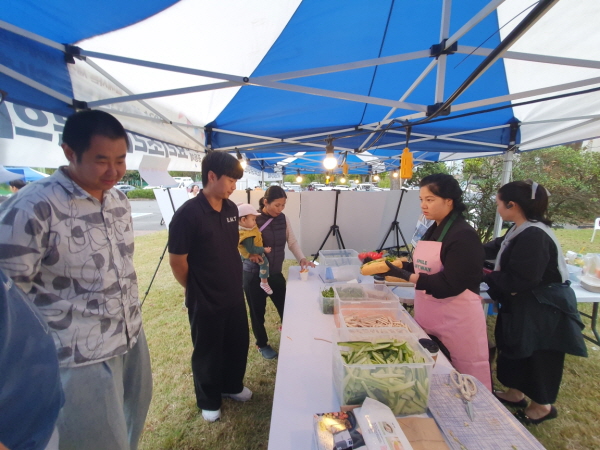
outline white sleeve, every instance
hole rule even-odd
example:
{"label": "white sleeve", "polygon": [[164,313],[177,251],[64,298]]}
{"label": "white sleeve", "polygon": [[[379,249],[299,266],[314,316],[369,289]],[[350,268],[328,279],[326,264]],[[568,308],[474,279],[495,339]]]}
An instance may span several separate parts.
{"label": "white sleeve", "polygon": [[286,238],[288,247],[293,254],[296,258],[298,262],[305,257],[292,230],[291,224],[288,217],[286,215]]}

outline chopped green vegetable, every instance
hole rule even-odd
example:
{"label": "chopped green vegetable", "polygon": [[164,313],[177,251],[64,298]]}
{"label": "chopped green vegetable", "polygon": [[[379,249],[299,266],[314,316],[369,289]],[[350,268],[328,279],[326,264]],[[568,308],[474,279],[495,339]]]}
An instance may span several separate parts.
{"label": "chopped green vegetable", "polygon": [[334,314],[334,295],[335,297],[334,291],[332,286],[328,288],[321,291],[321,296],[322,310],[323,314]]}
{"label": "chopped green vegetable", "polygon": [[[338,343],[343,363],[344,374],[342,381],[343,402],[348,405],[361,404],[367,396],[382,402],[390,407],[395,415],[404,415],[422,413],[426,411],[429,392],[429,376],[427,367],[424,365],[425,359],[413,350],[407,342],[394,340],[378,340],[374,342],[357,341],[343,342]],[[418,364],[415,366],[399,365],[401,364]],[[377,365],[371,368],[364,366],[368,365]]]}
{"label": "chopped green vegetable", "polygon": [[362,288],[356,287],[341,287],[337,286],[336,290],[340,299],[357,298],[364,298],[365,296]]}

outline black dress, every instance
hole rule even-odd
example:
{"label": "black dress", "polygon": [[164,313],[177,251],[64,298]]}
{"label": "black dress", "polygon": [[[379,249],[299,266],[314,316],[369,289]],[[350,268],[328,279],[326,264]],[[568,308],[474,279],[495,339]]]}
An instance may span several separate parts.
{"label": "black dress", "polygon": [[[519,390],[538,404],[551,404],[555,402],[559,391],[564,366],[565,352],[535,349],[528,357],[514,357],[504,344],[501,330],[503,313],[509,308],[515,293],[527,292],[538,286],[563,282],[558,267],[558,250],[553,240],[545,231],[537,227],[529,227],[513,238],[501,255],[501,270],[492,272],[484,278],[490,289],[489,294],[493,299],[500,302],[499,316],[496,325],[496,343],[498,348],[497,371],[498,380],[505,386]],[[498,252],[504,236],[484,245],[487,259],[494,259]],[[534,316],[529,320],[536,320]]]}

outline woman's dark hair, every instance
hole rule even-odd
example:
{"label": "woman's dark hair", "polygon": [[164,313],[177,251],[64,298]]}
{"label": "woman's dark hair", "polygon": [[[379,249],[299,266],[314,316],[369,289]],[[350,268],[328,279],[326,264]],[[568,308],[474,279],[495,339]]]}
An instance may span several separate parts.
{"label": "woman's dark hair", "polygon": [[202,183],[205,188],[208,184],[208,174],[210,170],[217,175],[217,179],[224,175],[231,178],[238,180],[243,177],[244,170],[241,166],[239,160],[230,154],[219,151],[212,151],[205,156],[201,163],[202,177]]}
{"label": "woman's dark hair", "polygon": [[546,216],[548,205],[548,195],[546,190],[543,186],[538,184],[534,193],[533,189],[534,187],[532,179],[525,181],[514,181],[506,184],[498,190],[499,199],[508,207],[508,203],[511,202],[518,204],[527,219],[532,222],[541,222],[549,227],[552,223]]}
{"label": "woman's dark hair", "polygon": [[27,183],[23,180],[21,179],[17,179],[9,182],[9,185],[19,190],[23,188],[26,184]]}
{"label": "woman's dark hair", "polygon": [[265,195],[260,199],[259,204],[259,211],[263,209],[265,205],[265,201],[267,203],[271,203],[276,200],[282,198],[287,198],[286,192],[279,186],[271,186],[265,191]]}
{"label": "woman's dark hair", "polygon": [[455,178],[447,174],[438,173],[427,176],[422,179],[420,183],[420,187],[426,187],[435,195],[444,199],[449,199],[453,200],[453,210],[461,213],[467,209],[462,200],[462,196],[463,192]]}
{"label": "woman's dark hair", "polygon": [[86,110],[75,113],[68,118],[63,129],[62,142],[68,145],[77,156],[77,161],[80,163],[83,153],[89,149],[92,137],[97,135],[112,139],[110,140],[124,139],[129,150],[129,139],[121,123],[113,116],[106,112],[98,110]]}

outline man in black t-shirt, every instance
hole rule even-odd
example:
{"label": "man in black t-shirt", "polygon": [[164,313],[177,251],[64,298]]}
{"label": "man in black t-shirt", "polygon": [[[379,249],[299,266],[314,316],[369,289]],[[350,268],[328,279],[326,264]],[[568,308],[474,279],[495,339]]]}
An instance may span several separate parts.
{"label": "man in black t-shirt", "polygon": [[239,401],[248,401],[253,394],[243,383],[246,367],[249,342],[249,331],[242,285],[242,262],[237,249],[239,236],[238,225],[238,208],[229,198],[235,189],[237,180],[243,176],[243,170],[236,158],[226,153],[212,151],[202,160],[202,181],[204,187],[195,198],[188,201],[176,211],[169,228],[169,242],[170,264],[175,278],[184,287],[194,349],[191,360],[197,404],[205,420],[212,422],[220,419],[221,397],[229,397]]}

